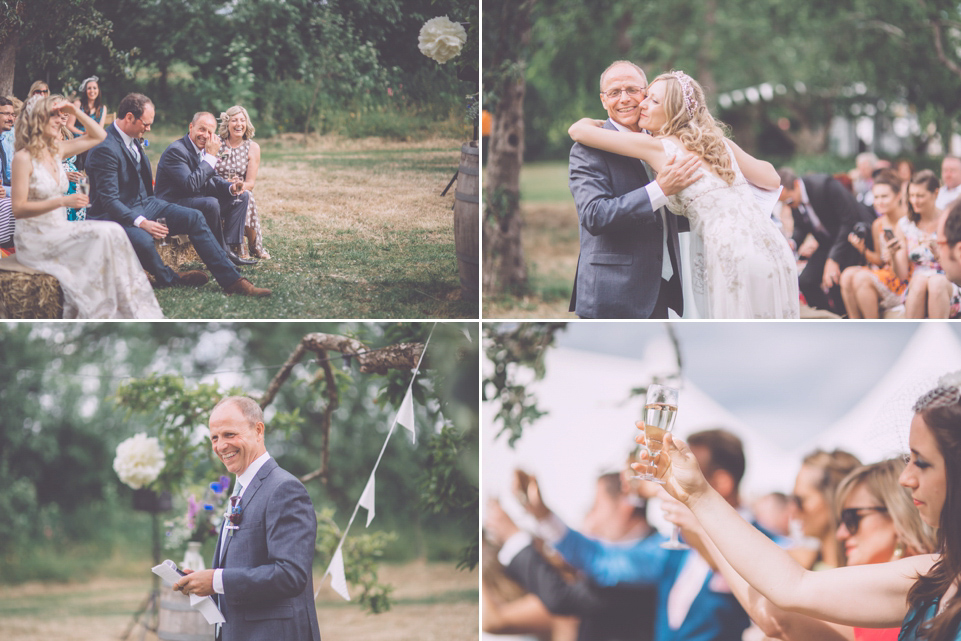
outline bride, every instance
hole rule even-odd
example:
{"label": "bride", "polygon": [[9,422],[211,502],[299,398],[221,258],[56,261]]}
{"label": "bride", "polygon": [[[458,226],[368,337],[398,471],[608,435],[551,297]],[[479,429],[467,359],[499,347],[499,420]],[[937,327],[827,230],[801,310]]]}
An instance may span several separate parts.
{"label": "bride", "polygon": [[692,232],[690,264],[694,297],[699,313],[706,318],[799,318],[799,298],[796,262],[785,238],[766,212],[761,210],[748,183],[769,191],[780,187],[780,178],[771,164],[753,157],[725,138],[719,124],[709,112],[700,85],[683,72],[675,71],[654,78],[640,107],[638,128],[654,132],[655,136],[602,129],[596,120],[582,119],[570,127],[569,133],[576,142],[613,153],[643,159],[657,172],[680,150],[700,156],[705,176],[669,199],[670,211],[690,219]]}
{"label": "bride", "polygon": [[[82,208],[89,203],[88,197],[81,193],[64,195],[69,184],[60,159],[84,152],[106,139],[106,133],[101,126],[72,104],[57,97],[38,97],[27,102],[15,126],[15,152],[12,165],[12,209],[16,222],[14,238],[18,261],[27,266],[52,275],[59,281],[64,295],[63,318],[162,318],[162,313],[139,261],[122,227],[114,222],[96,221],[68,221],[66,208]],[[84,137],[60,141],[61,112],[77,117],[87,133]]]}

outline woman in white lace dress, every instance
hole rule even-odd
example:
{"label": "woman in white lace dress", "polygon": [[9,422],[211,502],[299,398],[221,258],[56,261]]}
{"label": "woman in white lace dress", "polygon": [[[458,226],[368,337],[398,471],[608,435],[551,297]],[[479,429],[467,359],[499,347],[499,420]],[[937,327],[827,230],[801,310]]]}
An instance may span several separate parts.
{"label": "woman in white lace dress", "polygon": [[[106,133],[100,125],[70,103],[56,97],[39,97],[28,101],[16,123],[15,151],[12,167],[12,208],[16,223],[14,238],[18,261],[25,265],[52,275],[59,281],[64,297],[63,318],[162,318],[162,313],[141,265],[122,227],[116,223],[104,221],[68,221],[65,207],[83,208],[89,203],[87,195],[80,193],[65,195],[69,184],[60,159],[84,152],[106,139]],[[61,111],[74,116],[84,125],[87,134],[80,138],[60,141]]]}
{"label": "woman in white lace dress", "polygon": [[708,110],[701,87],[685,73],[677,71],[659,76],[649,85],[646,97],[641,104],[638,126],[655,134],[619,132],[600,128],[597,121],[584,118],[568,130],[574,140],[585,145],[618,154],[643,159],[657,172],[674,154],[690,152],[702,158],[702,178],[669,199],[670,211],[689,218],[692,232],[690,261],[686,267],[692,271],[693,295],[699,314],[707,318],[799,318],[799,298],[796,262],[787,242],[767,211],[762,211],[748,182],[763,190],[775,190],[781,183],[772,164],[752,157],[726,138],[720,126]]}

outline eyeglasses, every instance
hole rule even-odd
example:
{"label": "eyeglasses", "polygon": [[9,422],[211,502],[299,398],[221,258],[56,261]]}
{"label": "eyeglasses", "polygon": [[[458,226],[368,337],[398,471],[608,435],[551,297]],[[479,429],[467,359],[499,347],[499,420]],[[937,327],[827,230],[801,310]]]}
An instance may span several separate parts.
{"label": "eyeglasses", "polygon": [[151,126],[152,126],[152,122],[150,123],[145,122],[142,118],[138,118],[135,120],[141,122],[144,126],[146,130],[150,130]]}
{"label": "eyeglasses", "polygon": [[622,93],[626,93],[630,97],[636,97],[644,94],[646,88],[634,86],[629,86],[631,87],[612,89],[604,93],[610,99],[616,99],[620,97]]}
{"label": "eyeglasses", "polygon": [[861,520],[868,515],[864,512],[871,512],[888,513],[888,508],[878,506],[876,507],[848,508],[841,511],[840,518],[841,522],[852,536],[857,533]]}

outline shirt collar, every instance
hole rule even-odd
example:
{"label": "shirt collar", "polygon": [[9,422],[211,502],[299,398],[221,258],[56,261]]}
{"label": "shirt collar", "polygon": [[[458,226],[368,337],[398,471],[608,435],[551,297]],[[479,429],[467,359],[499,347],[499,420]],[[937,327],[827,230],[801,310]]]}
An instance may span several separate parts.
{"label": "shirt collar", "polygon": [[252,482],[261,468],[270,458],[269,453],[265,452],[248,466],[246,470],[236,478],[241,484],[244,489]]}
{"label": "shirt collar", "polygon": [[188,135],[188,140],[193,147],[194,153],[198,154],[206,149],[197,146],[192,139],[191,140]]}
{"label": "shirt collar", "polygon": [[132,140],[133,140],[131,136],[129,136],[124,132],[120,128],[115,121],[113,124],[115,128],[120,135],[123,141],[125,146],[129,148]]}
{"label": "shirt collar", "polygon": [[799,179],[801,196],[801,203],[806,205],[810,205],[809,197],[803,180]]}

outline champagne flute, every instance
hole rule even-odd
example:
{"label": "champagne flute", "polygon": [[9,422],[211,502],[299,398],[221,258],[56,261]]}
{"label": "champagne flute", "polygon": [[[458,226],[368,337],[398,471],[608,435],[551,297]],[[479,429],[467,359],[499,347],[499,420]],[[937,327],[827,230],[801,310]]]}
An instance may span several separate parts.
{"label": "champagne flute", "polygon": [[[161,225],[165,226],[167,225],[167,221],[165,217],[158,217],[155,222]],[[162,240],[161,238],[160,246],[168,246],[169,244],[167,240],[167,235]],[[169,231],[168,234],[169,236]]]}
{"label": "champagne flute", "polygon": [[[235,204],[241,203],[241,196],[240,198],[242,192],[238,192],[235,196],[233,202]],[[230,177],[231,183],[236,184],[239,179],[240,181],[240,176],[235,174]]]}
{"label": "champagne flute", "polygon": [[81,173],[78,179],[77,184],[77,191],[82,194],[89,197],[89,181],[85,173]]}
{"label": "champagne flute", "polygon": [[657,478],[656,459],[662,449],[664,435],[672,431],[677,411],[678,389],[656,384],[652,384],[647,391],[646,403],[644,408],[645,442],[650,458],[649,471],[641,475],[641,479],[657,483],[664,484],[662,479]]}

